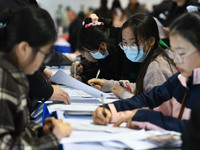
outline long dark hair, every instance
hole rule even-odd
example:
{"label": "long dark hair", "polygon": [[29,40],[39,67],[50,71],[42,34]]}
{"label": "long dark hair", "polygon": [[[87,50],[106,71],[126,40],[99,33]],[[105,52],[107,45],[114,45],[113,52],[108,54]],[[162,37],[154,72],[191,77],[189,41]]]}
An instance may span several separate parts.
{"label": "long dark hair", "polygon": [[170,27],[170,35],[178,34],[183,37],[187,40],[195,47],[196,47],[199,52],[200,52],[200,33],[199,29],[200,25],[200,14],[198,13],[192,12],[194,13],[188,13],[181,16],[172,23]]}
{"label": "long dark hair", "polygon": [[[91,26],[86,28],[85,25],[90,23],[92,22],[91,18],[85,18],[84,23],[85,21],[85,23],[82,27],[79,33],[78,43],[79,47],[79,51],[85,51],[85,49],[87,49],[91,51],[98,50],[101,42],[104,42],[108,44],[108,46],[112,46],[114,45],[114,41],[110,38],[110,29],[112,24],[110,20],[106,20],[102,18],[99,18],[98,22],[103,22],[103,25]],[[109,52],[109,49],[108,50]]]}
{"label": "long dark hair", "polygon": [[137,14],[131,17],[123,24],[122,29],[129,27],[131,28],[134,34],[137,46],[139,47],[139,42],[138,38],[141,40],[147,41],[150,37],[154,37],[155,39],[155,43],[148,55],[146,59],[142,62],[136,82],[136,94],[142,94],[144,91],[143,84],[143,80],[149,65],[152,61],[154,61],[160,54],[170,65],[171,71],[172,69],[171,65],[174,65],[173,61],[169,58],[165,51],[161,47],[159,44],[159,40],[160,41],[158,28],[155,20],[151,16],[144,14]]}
{"label": "long dark hair", "polygon": [[56,40],[57,36],[53,20],[47,11],[38,7],[31,6],[33,7],[26,7],[17,9],[13,11],[11,10],[7,10],[3,11],[0,15],[0,50],[5,52],[9,52],[12,51],[15,45],[23,41],[24,41],[28,42],[31,47],[33,47],[35,52],[36,52],[38,48]]}

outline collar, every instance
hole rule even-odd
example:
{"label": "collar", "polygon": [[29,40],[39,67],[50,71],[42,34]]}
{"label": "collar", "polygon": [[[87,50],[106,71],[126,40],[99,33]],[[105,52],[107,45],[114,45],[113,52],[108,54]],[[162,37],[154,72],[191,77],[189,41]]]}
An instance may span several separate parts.
{"label": "collar", "polygon": [[[195,85],[200,84],[200,68],[197,68],[193,70],[193,76],[192,74],[193,78],[192,84]],[[181,74],[179,74],[178,77],[179,80],[184,87],[188,87],[187,86],[188,77],[186,77]]]}
{"label": "collar", "polygon": [[196,84],[200,84],[200,68],[197,68],[193,70],[193,84],[195,85]]}

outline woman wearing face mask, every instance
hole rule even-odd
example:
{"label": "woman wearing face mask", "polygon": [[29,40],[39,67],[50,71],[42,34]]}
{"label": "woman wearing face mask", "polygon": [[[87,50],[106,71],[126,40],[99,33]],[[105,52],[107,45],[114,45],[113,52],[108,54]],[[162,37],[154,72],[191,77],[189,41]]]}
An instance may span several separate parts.
{"label": "woman wearing face mask", "polygon": [[136,82],[128,85],[129,90],[119,85],[118,81],[98,79],[92,79],[87,82],[91,85],[95,82],[97,88],[103,91],[112,91],[117,96],[121,98],[129,98],[133,96],[132,90],[136,94],[140,94],[145,93],[151,90],[154,86],[160,85],[164,82],[175,73],[176,73],[176,69],[174,64],[172,60],[168,57],[164,49],[162,49],[159,43],[160,40],[157,25],[154,19],[150,16],[143,14],[138,14],[133,16],[123,24],[122,29],[122,42],[119,43],[119,45],[124,52],[127,58],[133,63],[141,63],[139,70],[138,77]]}
{"label": "woman wearing face mask", "polygon": [[[199,36],[200,17],[199,14],[189,13],[182,16],[175,21],[170,27],[170,42],[172,53],[170,53],[179,71],[179,72],[174,75],[168,79],[165,83],[159,86],[155,87],[149,92],[145,94],[137,95],[129,99],[118,101],[105,105],[106,109],[106,118],[104,117],[103,112],[103,108],[99,107],[93,113],[93,117],[94,121],[98,124],[105,124],[105,121],[109,122],[115,122],[114,126],[119,126],[123,122],[127,122],[127,127],[138,129],[142,128],[148,130],[171,130],[175,131],[182,132],[186,122],[190,117],[191,108],[196,102],[200,95],[199,91],[200,89],[200,56],[199,51],[200,47]],[[164,107],[166,102],[170,103],[169,107]],[[158,107],[163,108],[158,110]]]}
{"label": "woman wearing face mask", "polygon": [[[115,80],[121,79],[121,74],[122,66],[124,66],[123,61],[124,59],[128,59],[125,56],[125,55],[118,45],[119,42],[120,28],[113,28],[111,22],[102,18],[98,18],[95,14],[91,14],[90,18],[86,18],[80,31],[79,36],[79,49],[80,53],[89,52],[92,57],[97,60],[98,60],[98,65],[96,68],[95,74],[93,78],[95,77],[98,69],[100,69],[100,73],[99,76],[100,78],[111,79],[117,79]],[[128,73],[123,76],[129,77]],[[133,67],[136,68],[133,72],[137,69],[137,67]],[[84,72],[84,67],[83,70]]]}

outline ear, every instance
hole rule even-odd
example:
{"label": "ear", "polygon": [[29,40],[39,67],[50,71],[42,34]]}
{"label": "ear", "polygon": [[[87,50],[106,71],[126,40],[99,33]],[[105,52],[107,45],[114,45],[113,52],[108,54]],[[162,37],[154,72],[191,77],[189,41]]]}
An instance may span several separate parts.
{"label": "ear", "polygon": [[102,41],[100,45],[101,49],[102,50],[106,50],[107,48],[107,43],[103,42]]}
{"label": "ear", "polygon": [[153,47],[155,43],[155,37],[150,37],[149,41],[148,39],[149,46]]}
{"label": "ear", "polygon": [[25,59],[28,57],[29,57],[31,50],[30,51],[31,48],[27,42],[23,41],[19,43],[16,50],[17,50],[17,55],[20,57],[18,58]]}

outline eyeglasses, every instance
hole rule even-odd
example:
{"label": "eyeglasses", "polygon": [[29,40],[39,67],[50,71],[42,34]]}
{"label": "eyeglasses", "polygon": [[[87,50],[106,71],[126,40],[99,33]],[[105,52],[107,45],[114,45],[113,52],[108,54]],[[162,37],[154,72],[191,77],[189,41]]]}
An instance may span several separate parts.
{"label": "eyeglasses", "polygon": [[46,64],[50,61],[52,54],[51,52],[53,51],[48,52],[50,53],[45,53],[45,52],[38,48],[37,47],[37,51],[41,53],[45,56],[43,63]]}
{"label": "eyeglasses", "polygon": [[[123,42],[121,42],[118,44],[122,50],[124,50],[128,48],[133,49],[136,47],[138,47],[136,43],[134,42],[133,42],[129,45]],[[146,40],[144,44],[145,46],[148,40],[147,41]],[[141,41],[140,40],[139,44],[143,43]]]}
{"label": "eyeglasses", "polygon": [[179,64],[183,64],[183,59],[187,57],[188,56],[192,55],[192,54],[196,53],[196,51],[190,54],[184,56],[179,54],[175,51],[171,51],[167,49],[166,52],[170,59],[174,60],[176,57],[176,61],[177,60]]}
{"label": "eyeglasses", "polygon": [[122,50],[127,49],[128,48],[133,49],[138,46],[137,45],[137,44],[133,42],[129,45],[123,42],[121,42],[118,44]]}
{"label": "eyeglasses", "polygon": [[90,53],[95,53],[100,51],[101,49],[101,45],[100,43],[98,50],[97,51],[95,50],[90,50],[86,48],[85,47],[85,51],[89,52]]}

